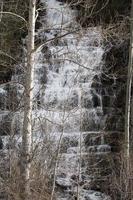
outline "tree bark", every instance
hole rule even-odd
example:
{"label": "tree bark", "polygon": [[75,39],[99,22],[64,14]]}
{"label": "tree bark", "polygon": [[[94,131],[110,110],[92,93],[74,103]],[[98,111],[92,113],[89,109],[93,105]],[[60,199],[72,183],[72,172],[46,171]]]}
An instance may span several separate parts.
{"label": "tree bark", "polygon": [[129,58],[128,71],[127,80],[127,84],[126,101],[126,106],[125,123],[125,128],[126,144],[126,154],[129,159],[130,155],[130,141],[131,143],[130,138],[130,123],[131,107],[131,100],[132,86],[133,70],[133,0],[132,0],[131,11],[131,16],[130,33],[130,41]]}
{"label": "tree bark", "polygon": [[33,87],[34,67],[34,60],[35,56],[34,53],[35,27],[35,16],[36,4],[36,0],[30,0],[29,7],[29,19],[28,32],[27,51],[27,63],[25,77],[25,87],[24,106],[24,118],[23,125],[22,142],[21,167],[21,171],[20,169],[22,179],[21,190],[21,199],[26,200],[30,199],[30,174],[31,160],[30,162],[31,155],[32,135],[32,105],[33,91]]}
{"label": "tree bark", "polygon": [[127,171],[129,187],[129,195],[132,200],[133,198],[133,183],[132,168],[133,160],[132,155],[133,151],[132,147],[133,147],[132,143],[133,143],[132,139],[133,137],[131,133],[131,106],[132,92],[132,88],[133,70],[133,0],[131,2],[131,10],[130,27],[130,41],[129,58],[128,70],[127,79],[127,83],[126,100],[126,104],[125,121],[125,138],[126,142],[125,149],[125,154],[127,161]]}

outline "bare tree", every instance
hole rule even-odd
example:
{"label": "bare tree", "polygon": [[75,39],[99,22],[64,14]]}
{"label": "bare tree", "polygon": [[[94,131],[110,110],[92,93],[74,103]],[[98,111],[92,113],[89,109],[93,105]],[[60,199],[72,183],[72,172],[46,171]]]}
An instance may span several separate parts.
{"label": "bare tree", "polygon": [[131,95],[132,85],[133,69],[133,0],[132,0],[131,11],[131,16],[130,33],[130,43],[129,58],[128,71],[127,80],[127,84],[126,101],[126,106],[125,123],[125,129],[126,145],[126,150],[127,160],[129,160],[130,154],[130,135],[131,137],[130,132],[130,122],[131,106]]}
{"label": "bare tree", "polygon": [[27,63],[25,77],[25,87],[24,106],[24,120],[23,124],[22,143],[21,168],[22,183],[21,190],[22,190],[21,195],[22,199],[25,200],[29,199],[30,193],[30,174],[31,158],[30,160],[31,155],[32,135],[32,96],[33,90],[32,92],[33,86],[34,66],[34,50],[35,30],[35,18],[36,4],[36,0],[30,0],[29,9],[29,18],[28,35],[28,39],[27,43],[28,47],[27,52]]}

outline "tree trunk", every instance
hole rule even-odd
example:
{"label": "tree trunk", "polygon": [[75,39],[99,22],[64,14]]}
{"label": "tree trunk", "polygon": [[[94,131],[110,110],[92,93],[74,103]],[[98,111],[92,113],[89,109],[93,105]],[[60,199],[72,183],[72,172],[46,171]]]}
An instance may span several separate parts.
{"label": "tree trunk", "polygon": [[133,140],[132,142],[133,137],[131,133],[131,106],[132,92],[132,88],[133,70],[133,0],[131,2],[131,11],[130,28],[130,41],[129,58],[128,70],[127,79],[127,83],[126,100],[126,105],[125,122],[125,138],[126,142],[125,149],[125,155],[127,159],[127,172],[129,187],[129,196],[132,200],[133,198],[133,180],[132,171],[133,157],[132,155],[133,151],[132,146],[133,148]]}
{"label": "tree trunk", "polygon": [[34,51],[35,29],[35,16],[36,4],[36,0],[30,0],[29,7],[29,25],[28,29],[27,54],[27,64],[25,74],[25,87],[24,106],[24,118],[23,125],[22,142],[22,146],[21,165],[21,175],[22,179],[21,190],[21,197],[23,200],[27,200],[30,199],[30,170],[31,160],[30,162],[31,155],[32,135],[32,106],[33,86],[34,66],[34,56],[35,58]]}
{"label": "tree trunk", "polygon": [[126,106],[125,123],[125,128],[126,144],[126,155],[129,160],[130,154],[130,148],[131,140],[130,142],[131,137],[130,132],[130,128],[131,112],[131,103],[132,87],[133,70],[133,0],[132,0],[131,11],[131,16],[130,33],[130,41],[129,58],[128,71],[127,80],[127,84],[126,101]]}

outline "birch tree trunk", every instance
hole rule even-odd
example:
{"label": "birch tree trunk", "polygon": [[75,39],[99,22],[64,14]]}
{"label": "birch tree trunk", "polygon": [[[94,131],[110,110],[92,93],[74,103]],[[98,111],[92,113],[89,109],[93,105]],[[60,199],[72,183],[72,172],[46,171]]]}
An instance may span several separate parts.
{"label": "birch tree trunk", "polygon": [[131,103],[132,87],[133,70],[133,0],[132,0],[131,5],[131,13],[130,30],[130,41],[129,58],[128,71],[127,80],[127,84],[126,101],[126,105],[125,122],[125,129],[126,145],[126,154],[128,161],[130,160],[130,156],[131,142],[133,142],[133,141],[131,141],[130,127],[131,113]]}
{"label": "birch tree trunk", "polygon": [[27,51],[27,63],[25,77],[25,87],[24,106],[24,118],[23,125],[22,142],[22,146],[21,165],[21,171],[20,169],[22,179],[21,190],[21,199],[25,200],[29,200],[30,196],[30,167],[31,163],[30,159],[31,155],[32,135],[32,105],[33,91],[33,87],[34,67],[34,56],[35,58],[34,51],[35,29],[35,16],[36,4],[36,0],[30,0],[29,7],[29,21],[28,32]]}

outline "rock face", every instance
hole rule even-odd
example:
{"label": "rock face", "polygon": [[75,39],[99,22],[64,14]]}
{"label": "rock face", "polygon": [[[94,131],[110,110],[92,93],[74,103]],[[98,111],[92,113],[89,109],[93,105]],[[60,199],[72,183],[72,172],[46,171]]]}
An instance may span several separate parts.
{"label": "rock face", "polygon": [[[54,195],[57,200],[110,200],[110,183],[112,172],[112,166],[116,157],[120,152],[123,139],[125,98],[123,94],[125,93],[125,85],[126,69],[128,57],[124,54],[128,46],[128,42],[111,47],[105,54],[105,48],[100,28],[96,27],[86,29],[88,30],[75,31],[81,29],[77,21],[77,11],[71,8],[64,1],[50,0],[46,2],[42,0],[41,6],[45,8],[44,12],[41,11],[38,23],[36,27],[36,43],[49,41],[37,53],[35,62],[35,72],[33,94],[34,92],[34,100],[33,117],[35,125],[33,132],[37,138],[41,132],[55,141],[55,150],[58,150],[58,160],[56,164],[55,177],[55,190]],[[0,135],[4,135],[19,134],[21,129],[21,122],[22,114],[15,109],[19,104],[20,110],[23,105],[21,100],[23,95],[23,88],[21,84],[24,80],[20,66],[16,66],[16,74],[12,76],[12,80],[18,83],[14,86],[10,84],[6,89],[2,84],[0,88],[0,122],[1,128]],[[9,113],[14,110],[14,114]]]}
{"label": "rock face", "polygon": [[111,0],[107,2],[104,0],[99,1],[95,2],[95,0],[90,0],[78,1],[78,2],[75,0],[59,0],[61,1],[69,3],[71,6],[73,10],[75,6],[78,11],[77,17],[77,21],[83,26],[87,28],[89,24],[91,26],[95,24],[96,25],[102,24],[106,25],[112,23],[116,23],[119,21],[121,21],[121,16],[127,17],[128,15],[129,17],[131,3],[130,0]]}
{"label": "rock face", "polygon": [[[81,199],[94,199],[97,195],[97,199],[110,199],[102,193],[109,194],[110,180],[112,169],[112,154],[119,153],[123,136],[123,115],[121,110],[124,106],[123,105],[117,106],[118,104],[116,96],[121,95],[121,89],[118,85],[119,80],[113,73],[117,66],[115,66],[110,69],[109,63],[103,64],[103,58],[108,60],[110,53],[117,57],[114,50],[110,50],[108,54],[104,55],[104,46],[102,46],[102,39],[100,35],[100,31],[96,28],[85,31],[80,35],[74,34],[69,34],[60,40],[56,38],[59,34],[58,30],[62,29],[62,34],[65,34],[63,27],[77,27],[78,25],[76,21],[71,23],[75,15],[74,10],[64,8],[65,4],[52,0],[47,2],[47,10],[46,15],[48,19],[47,26],[50,27],[56,26],[56,31],[52,30],[45,34],[45,37],[49,39],[55,36],[55,40],[47,46],[46,62],[48,63],[47,70],[47,79],[45,93],[41,92],[40,99],[41,104],[46,109],[45,112],[50,108],[49,114],[49,119],[53,121],[52,130],[57,138],[58,134],[59,148],[60,148],[59,155],[60,158],[57,164],[56,175],[56,181],[55,195],[57,199],[74,199],[79,195]],[[63,21],[61,26],[60,24],[60,16],[63,11]],[[50,133],[51,129],[46,131]],[[121,52],[119,53],[123,56]],[[98,192],[96,196],[96,191]]]}
{"label": "rock face", "polygon": [[[0,175],[1,179],[0,188],[0,199],[3,200],[8,200],[8,197],[6,189],[4,180],[7,180],[9,176],[9,172],[10,168],[9,169],[9,164],[10,160],[9,162],[9,157],[6,151],[5,153],[1,148],[0,151]],[[0,143],[2,144],[1,141]]]}

